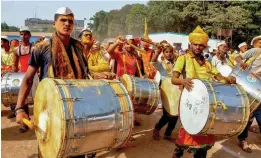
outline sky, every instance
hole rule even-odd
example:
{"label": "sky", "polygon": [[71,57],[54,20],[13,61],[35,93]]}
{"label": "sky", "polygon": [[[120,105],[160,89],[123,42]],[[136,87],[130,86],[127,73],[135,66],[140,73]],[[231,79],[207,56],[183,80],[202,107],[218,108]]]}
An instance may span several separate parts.
{"label": "sky", "polygon": [[103,1],[66,1],[42,1],[38,0],[32,1],[27,1],[1,0],[1,22],[6,22],[10,26],[15,26],[20,27],[24,25],[24,20],[27,18],[33,18],[36,14],[36,18],[52,20],[56,11],[60,7],[69,7],[74,13],[75,19],[79,20],[83,20],[85,18],[89,19],[91,17],[97,12],[101,10],[108,11],[115,9],[119,9],[127,4],[146,4],[148,0],[142,1],[126,1],[128,0],[114,1],[105,0]]}

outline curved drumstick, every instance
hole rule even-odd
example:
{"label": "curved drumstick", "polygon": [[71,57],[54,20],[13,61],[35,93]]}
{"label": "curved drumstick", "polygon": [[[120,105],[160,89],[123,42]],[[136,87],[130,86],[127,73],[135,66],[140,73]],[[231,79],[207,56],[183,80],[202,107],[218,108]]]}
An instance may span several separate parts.
{"label": "curved drumstick", "polygon": [[31,121],[27,119],[23,119],[23,123],[27,126],[32,130],[34,130],[34,125]]}

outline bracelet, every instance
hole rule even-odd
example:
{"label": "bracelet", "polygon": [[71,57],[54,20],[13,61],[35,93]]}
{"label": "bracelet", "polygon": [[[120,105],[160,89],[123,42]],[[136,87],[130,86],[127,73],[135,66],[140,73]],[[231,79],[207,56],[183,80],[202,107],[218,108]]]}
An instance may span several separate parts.
{"label": "bracelet", "polygon": [[17,109],[16,111],[15,109],[15,113],[16,115],[21,112],[25,112],[24,109]]}
{"label": "bracelet", "polygon": [[22,106],[20,107],[15,109],[15,111],[20,110],[18,109],[23,109],[24,111],[24,107]]}

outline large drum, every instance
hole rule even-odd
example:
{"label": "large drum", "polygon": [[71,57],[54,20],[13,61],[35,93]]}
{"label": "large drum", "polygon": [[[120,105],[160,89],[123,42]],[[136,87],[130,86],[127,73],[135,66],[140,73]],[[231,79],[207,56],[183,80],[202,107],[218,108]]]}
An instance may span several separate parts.
{"label": "large drum", "polygon": [[167,78],[163,80],[160,87],[160,92],[162,103],[163,106],[168,113],[173,116],[177,116],[178,114],[179,101],[181,93],[181,91],[177,85],[173,85],[171,82],[171,78]]}
{"label": "large drum", "polygon": [[120,82],[121,81],[131,97],[134,108],[134,111],[137,113],[149,115],[153,113],[157,108],[160,101],[160,93],[158,85],[154,80],[141,78],[135,77],[125,74],[120,78]]}
{"label": "large drum", "polygon": [[[3,105],[8,106],[13,105],[17,103],[18,95],[21,84],[23,79],[25,75],[25,73],[12,73],[6,72],[8,73],[3,74],[1,81],[1,100]],[[39,78],[38,75],[35,75],[30,93],[27,98],[26,101],[26,103],[31,104],[33,104],[34,100],[35,92],[39,82]]]}
{"label": "large drum", "polygon": [[36,92],[34,112],[34,122],[36,126],[36,134],[41,154],[45,158],[61,158],[86,154],[106,150],[123,145],[128,140],[131,135],[134,121],[132,104],[129,96],[122,84],[118,81],[92,80],[70,80],[52,79],[46,78],[40,82]]}
{"label": "large drum", "polygon": [[248,70],[244,70],[242,69],[238,66],[236,66],[233,70],[231,74],[232,76],[236,77],[237,83],[242,86],[247,93],[248,93],[250,100],[250,104],[251,114],[261,103],[261,77],[256,75],[250,71]]}
{"label": "large drum", "polygon": [[184,89],[181,95],[180,106],[180,119],[182,124],[184,128],[188,133],[193,135],[198,134],[210,134],[222,136],[232,136],[241,133],[247,124],[249,118],[250,112],[249,102],[248,97],[246,93],[241,86],[237,85],[229,85],[221,83],[193,79],[193,88],[190,92]]}

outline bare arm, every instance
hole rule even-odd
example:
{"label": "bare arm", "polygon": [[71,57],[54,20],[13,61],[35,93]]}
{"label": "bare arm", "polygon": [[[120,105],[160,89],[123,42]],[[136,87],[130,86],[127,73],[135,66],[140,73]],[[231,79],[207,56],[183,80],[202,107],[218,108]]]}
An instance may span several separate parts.
{"label": "bare arm", "polygon": [[13,59],[12,72],[18,72],[19,58],[19,57],[15,51],[13,54]]}
{"label": "bare arm", "polygon": [[239,64],[241,64],[243,61],[243,59],[241,55],[239,55],[235,57],[234,60]]}
{"label": "bare arm", "polygon": [[114,51],[119,44],[117,43],[119,42],[114,42],[116,43],[111,44],[108,49],[108,52],[111,56],[114,52]]}
{"label": "bare arm", "polygon": [[183,79],[178,78],[180,77],[180,73],[176,71],[174,71],[172,75],[172,81],[171,79],[172,84],[177,85],[183,85]]}
{"label": "bare arm", "polygon": [[16,109],[23,106],[27,97],[30,92],[33,82],[34,77],[38,69],[34,67],[29,65],[29,66],[21,84],[20,90],[19,91],[18,98],[17,102]]}
{"label": "bare arm", "polygon": [[153,54],[152,59],[151,57],[151,62],[156,62],[158,58],[158,57],[161,53],[162,49],[163,48],[159,47],[157,49]]}

